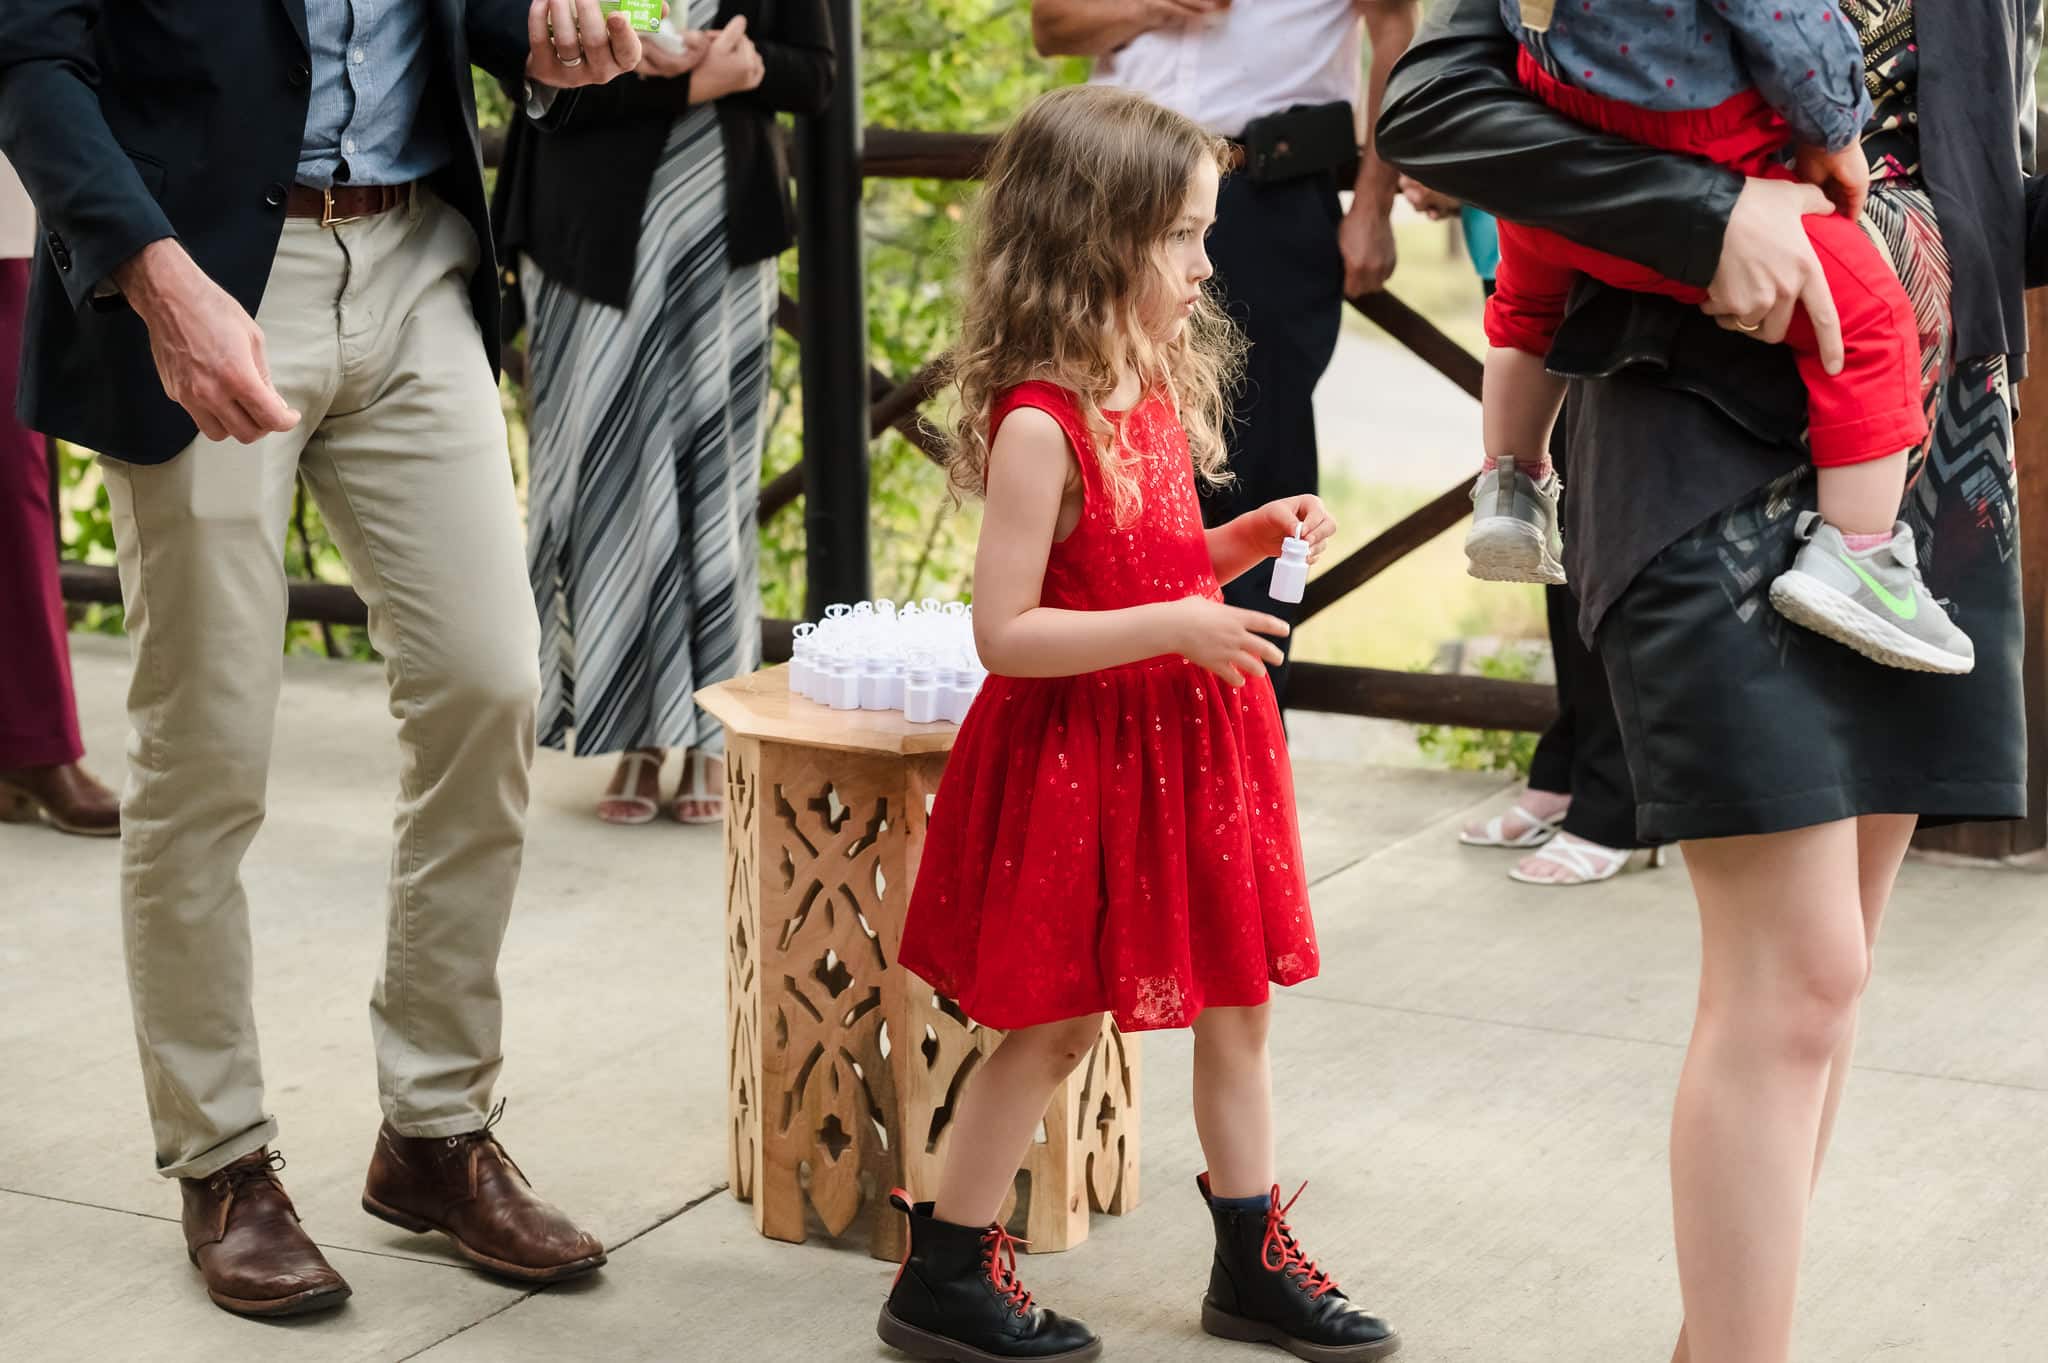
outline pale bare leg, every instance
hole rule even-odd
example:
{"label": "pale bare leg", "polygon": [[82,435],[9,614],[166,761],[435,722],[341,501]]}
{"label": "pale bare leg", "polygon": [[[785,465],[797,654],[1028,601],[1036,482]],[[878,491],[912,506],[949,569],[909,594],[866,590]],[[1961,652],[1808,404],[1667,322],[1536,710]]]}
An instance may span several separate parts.
{"label": "pale bare leg", "polygon": [[1853,465],[1824,467],[1817,470],[1818,511],[1824,520],[1846,534],[1890,534],[1896,524],[1904,492],[1908,450],[1889,457]]}
{"label": "pale bare leg", "polygon": [[[1866,950],[1872,957],[1885,911],[1917,821],[1916,815],[1881,815],[1858,818],[1857,826],[1860,893]],[[1856,1021],[1852,1016],[1845,1038],[1830,1062],[1827,1088],[1812,1166],[1809,1190],[1817,1188],[1852,1063]],[[1671,1363],[1691,1363],[1686,1330],[1682,1325]]]}
{"label": "pale bare leg", "polygon": [[994,1222],[1056,1087],[1090,1052],[1101,1028],[1101,1014],[1011,1031],[968,1081],[954,1120],[934,1212],[937,1219],[958,1225],[984,1226]]}
{"label": "pale bare leg", "polygon": [[1546,371],[1543,358],[1512,349],[1491,346],[1485,356],[1482,399],[1482,432],[1484,449],[1490,463],[1515,462],[1539,482],[1549,473],[1549,435],[1563,403],[1566,381]]}
{"label": "pale bare leg", "polygon": [[1699,1008],[1674,1113],[1671,1160],[1678,1255],[1692,1363],[1787,1363],[1806,1212],[1832,1062],[1848,1038],[1867,971],[1856,824],[1846,821],[1787,833],[1691,843],[1684,848],[1701,908],[1703,955]]}
{"label": "pale bare leg", "polygon": [[1250,1198],[1268,1193],[1276,1182],[1270,1063],[1267,1041],[1270,1023],[1270,1003],[1251,1008],[1210,1008],[1201,1013],[1194,1022],[1193,1105],[1198,1137],[1207,1162],[1211,1193],[1220,1198]]}

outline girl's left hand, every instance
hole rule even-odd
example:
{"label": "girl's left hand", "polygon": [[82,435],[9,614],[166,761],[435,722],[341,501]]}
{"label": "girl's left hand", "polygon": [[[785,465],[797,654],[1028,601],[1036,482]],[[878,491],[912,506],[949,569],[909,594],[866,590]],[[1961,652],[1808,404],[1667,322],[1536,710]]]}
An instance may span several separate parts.
{"label": "girl's left hand", "polygon": [[1309,545],[1309,563],[1318,561],[1327,542],[1336,533],[1336,523],[1316,496],[1304,495],[1272,502],[1240,518],[1249,542],[1267,557],[1278,557],[1284,542],[1300,528]]}

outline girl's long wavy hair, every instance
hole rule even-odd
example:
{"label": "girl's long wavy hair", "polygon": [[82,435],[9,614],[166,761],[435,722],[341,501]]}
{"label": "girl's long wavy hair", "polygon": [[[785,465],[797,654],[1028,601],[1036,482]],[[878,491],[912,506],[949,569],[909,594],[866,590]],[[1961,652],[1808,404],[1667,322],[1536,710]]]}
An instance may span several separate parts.
{"label": "girl's long wavy hair", "polygon": [[1236,383],[1244,343],[1206,290],[1175,340],[1161,344],[1149,335],[1139,319],[1149,291],[1164,287],[1160,264],[1168,233],[1184,212],[1190,178],[1203,162],[1228,170],[1229,145],[1187,119],[1127,90],[1076,85],[1037,99],[1000,139],[991,156],[966,258],[963,317],[950,371],[959,400],[948,469],[956,493],[972,496],[985,492],[993,403],[1003,391],[1028,380],[1048,381],[1076,393],[1118,524],[1129,525],[1140,510],[1139,482],[1120,432],[1102,414],[1124,368],[1137,373],[1145,393],[1164,391],[1186,431],[1196,474],[1207,484],[1226,484],[1226,394]]}

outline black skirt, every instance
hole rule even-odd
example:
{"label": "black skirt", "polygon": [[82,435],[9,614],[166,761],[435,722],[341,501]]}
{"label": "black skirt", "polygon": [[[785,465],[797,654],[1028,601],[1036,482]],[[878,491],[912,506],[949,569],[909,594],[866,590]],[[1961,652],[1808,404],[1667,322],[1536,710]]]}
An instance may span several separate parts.
{"label": "black skirt", "polygon": [[[1636,794],[1638,833],[1645,843],[1779,832],[1869,814],[1917,814],[1928,823],[2016,818],[2026,815],[2025,708],[2021,674],[2024,642],[2010,406],[2002,359],[1961,364],[1938,393],[1932,437],[1901,511],[1919,542],[1928,587],[1975,643],[1976,669],[1964,678],[1887,669],[1781,619],[1768,603],[1769,583],[1792,562],[1797,515],[1815,506],[1814,471],[1802,466],[1759,486],[1660,551],[1617,597],[1598,622],[1596,643],[1609,676]],[[1622,378],[1576,384],[1573,402],[1604,432],[1683,432],[1684,458],[1758,464],[1758,441],[1699,396]],[[1641,496],[1656,497],[1654,480],[1644,481]]]}

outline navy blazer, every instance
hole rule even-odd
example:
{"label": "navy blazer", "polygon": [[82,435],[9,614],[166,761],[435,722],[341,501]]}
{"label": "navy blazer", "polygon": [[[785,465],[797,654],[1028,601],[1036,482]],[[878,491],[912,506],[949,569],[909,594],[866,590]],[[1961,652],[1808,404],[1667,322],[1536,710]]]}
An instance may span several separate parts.
{"label": "navy blazer", "polygon": [[[0,9],[0,150],[19,172],[38,208],[40,235],[27,316],[18,410],[28,426],[126,461],[157,464],[175,456],[197,434],[193,420],[163,393],[143,322],[122,300],[93,297],[113,269],[152,241],[175,235],[207,274],[253,315],[258,311],[282,231],[286,191],[294,180],[310,96],[310,61],[303,0],[8,0]],[[456,156],[429,184],[476,230],[482,260],[468,284],[488,359],[497,364],[498,298],[476,124],[471,62],[513,83],[522,79],[528,51],[526,0],[424,0],[432,6],[426,58],[435,65],[421,115],[446,121]]]}

